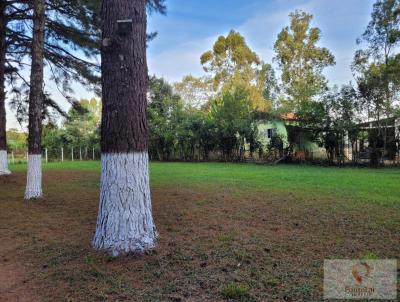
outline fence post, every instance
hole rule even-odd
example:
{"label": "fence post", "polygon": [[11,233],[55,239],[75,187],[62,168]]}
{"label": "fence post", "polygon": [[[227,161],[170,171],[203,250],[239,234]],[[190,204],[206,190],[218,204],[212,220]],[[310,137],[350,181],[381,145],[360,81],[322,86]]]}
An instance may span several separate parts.
{"label": "fence post", "polygon": [[71,160],[74,161],[74,149],[72,146],[71,151]]}
{"label": "fence post", "polygon": [[79,154],[80,162],[82,159],[82,149],[83,148],[79,147]]}
{"label": "fence post", "polygon": [[92,149],[92,157],[94,161],[95,159],[95,151],[93,147]]}
{"label": "fence post", "polygon": [[64,160],[64,156],[63,147],[61,147],[61,162],[65,161]]}
{"label": "fence post", "polygon": [[48,150],[49,149],[45,148],[45,158],[47,164],[48,162]]}
{"label": "fence post", "polygon": [[15,164],[15,161],[14,152],[13,150],[11,154],[12,158],[12,163]]}

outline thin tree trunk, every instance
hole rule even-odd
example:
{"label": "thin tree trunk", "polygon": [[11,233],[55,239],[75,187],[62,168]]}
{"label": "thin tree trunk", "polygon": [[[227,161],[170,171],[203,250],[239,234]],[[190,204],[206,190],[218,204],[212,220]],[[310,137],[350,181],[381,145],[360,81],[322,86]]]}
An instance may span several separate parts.
{"label": "thin tree trunk", "polygon": [[[100,203],[96,231],[92,244],[95,249],[108,251],[115,256],[132,252],[141,252],[155,246],[156,232],[152,216],[148,167],[146,107],[147,75],[146,46],[146,0],[102,0],[102,21],[103,38],[102,61],[102,95],[103,104],[101,134],[102,168],[100,191]],[[132,20],[132,24],[127,24],[128,30],[122,33],[118,31],[118,20]]]}
{"label": "thin tree trunk", "polygon": [[11,173],[8,168],[7,154],[6,133],[6,122],[5,99],[6,96],[5,91],[5,70],[6,48],[6,22],[7,24],[5,13],[6,4],[5,1],[1,1],[0,4],[0,175],[8,175]]}
{"label": "thin tree trunk", "polygon": [[43,66],[44,44],[45,12],[45,0],[34,0],[33,5],[34,10],[33,23],[32,54],[32,60],[30,80],[29,111],[29,124],[28,147],[28,167],[27,182],[25,194],[25,199],[42,198],[42,171],[41,148],[42,120],[43,98]]}

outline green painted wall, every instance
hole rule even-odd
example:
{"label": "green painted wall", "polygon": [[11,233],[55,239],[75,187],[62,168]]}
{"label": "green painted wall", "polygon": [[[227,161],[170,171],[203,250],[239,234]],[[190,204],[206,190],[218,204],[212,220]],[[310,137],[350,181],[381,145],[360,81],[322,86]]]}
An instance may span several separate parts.
{"label": "green painted wall", "polygon": [[287,140],[288,134],[285,125],[282,121],[268,121],[270,122],[260,123],[258,126],[258,133],[259,139],[263,146],[265,151],[271,139],[269,138],[268,137],[268,129],[276,129],[276,133],[282,138],[284,143],[284,147],[288,147],[288,138]]}
{"label": "green painted wall", "polygon": [[[269,122],[260,123],[258,126],[258,131],[259,139],[263,146],[265,151],[270,141],[270,138],[268,138],[268,129],[276,129],[276,133],[282,137],[284,143],[284,147],[288,147],[288,133],[285,124],[285,122],[281,121],[267,121]],[[295,147],[295,149],[306,150],[310,152],[316,151],[320,149],[317,143],[313,142],[309,137],[306,132],[300,134],[300,145]]]}

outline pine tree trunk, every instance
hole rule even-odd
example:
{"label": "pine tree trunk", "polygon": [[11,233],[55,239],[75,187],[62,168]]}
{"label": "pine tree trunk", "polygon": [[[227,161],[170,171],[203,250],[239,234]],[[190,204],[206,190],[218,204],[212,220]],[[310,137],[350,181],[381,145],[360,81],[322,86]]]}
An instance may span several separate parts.
{"label": "pine tree trunk", "polygon": [[34,199],[42,197],[42,161],[41,154],[28,154],[28,161],[27,178],[27,182],[25,194],[25,199]]}
{"label": "pine tree trunk", "polygon": [[6,122],[5,99],[5,70],[6,48],[6,22],[5,11],[6,5],[5,1],[1,1],[0,4],[0,175],[7,175],[11,173],[8,168],[7,154],[6,133]]}
{"label": "pine tree trunk", "polygon": [[29,110],[28,161],[28,169],[27,184],[25,194],[25,199],[42,198],[42,188],[41,184],[42,180],[41,151],[42,114],[43,104],[43,65],[44,43],[45,13],[45,0],[34,0],[33,3],[34,10],[33,23],[32,58],[30,81]]}
{"label": "pine tree trunk", "polygon": [[[132,252],[140,252],[155,247],[156,233],[152,215],[149,181],[148,164],[146,108],[147,76],[146,45],[146,0],[102,0],[102,24],[103,38],[102,61],[102,98],[103,104],[101,133],[102,169],[100,189],[100,203],[96,231],[93,241],[93,248],[100,250],[106,250],[115,256]],[[118,32],[117,20],[128,20],[132,20],[131,29],[124,33]]]}

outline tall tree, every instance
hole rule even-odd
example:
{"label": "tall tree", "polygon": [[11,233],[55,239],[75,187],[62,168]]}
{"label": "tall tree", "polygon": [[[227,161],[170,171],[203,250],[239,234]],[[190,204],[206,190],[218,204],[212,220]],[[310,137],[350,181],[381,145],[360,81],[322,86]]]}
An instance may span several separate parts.
{"label": "tall tree", "polygon": [[[97,14],[100,0],[46,0],[46,32],[44,44],[44,57],[46,65],[46,77],[53,82],[61,93],[69,102],[74,103],[75,99],[71,97],[71,82],[77,82],[88,88],[98,90],[99,82],[99,65],[95,62],[99,52],[99,24]],[[32,14],[30,5],[24,0],[18,0],[8,7],[8,17],[7,38],[8,42],[7,53],[7,66],[12,67],[13,72],[10,78],[10,82],[13,87],[11,97],[13,107],[17,114],[19,119],[23,118],[26,114],[29,95],[29,81],[21,70],[28,66],[30,61],[22,59],[30,54],[30,46],[32,42],[31,27]],[[47,96],[44,102],[45,106],[59,111],[60,107]],[[18,53],[18,58],[14,59],[11,54]]]}
{"label": "tall tree", "polygon": [[317,46],[321,36],[321,32],[319,28],[311,27],[312,15],[306,13],[301,11],[296,11],[290,14],[290,26],[284,28],[279,34],[274,47],[276,54],[276,59],[281,69],[281,76],[284,88],[287,95],[294,110],[298,109],[303,104],[314,100],[314,98],[326,90],[326,80],[322,73],[324,68],[335,64],[334,57],[327,48]]}
{"label": "tall tree", "polygon": [[147,83],[146,36],[146,0],[103,0],[101,9],[103,46],[102,51],[102,99],[103,103],[101,132],[102,168],[100,190],[100,203],[96,230],[93,242],[93,248],[100,250],[106,250],[115,255],[144,250],[155,247],[156,229],[153,221],[149,183],[147,140],[146,105]]}
{"label": "tall tree", "polygon": [[332,164],[336,158],[338,164],[341,164],[345,162],[346,156],[352,156],[352,154],[346,154],[346,150],[352,149],[349,147],[356,141],[358,133],[359,116],[360,103],[355,89],[350,85],[343,85],[340,89],[336,86],[325,95],[322,101],[323,109],[324,113],[322,117],[320,133],[321,142],[322,142],[325,148],[329,162]]}
{"label": "tall tree", "polygon": [[[68,96],[70,89],[69,84],[73,81],[79,81],[87,87],[94,86],[98,82],[97,67],[91,60],[98,54],[96,8],[100,0],[46,0],[47,10],[44,58],[46,59],[51,74],[50,79],[55,82],[62,93],[73,103],[73,99]],[[4,147],[6,143],[5,131],[6,127],[6,113],[5,109],[6,99],[5,87],[9,84],[10,89],[8,96],[13,104],[19,120],[27,120],[30,89],[29,79],[24,72],[20,72],[26,67],[30,67],[30,62],[25,58],[31,54],[33,8],[32,1],[24,0],[2,1],[0,3],[0,108],[0,173],[9,174],[6,164],[6,152]],[[47,107],[63,113],[60,107],[49,97],[45,97],[43,104]],[[77,54],[76,50],[81,50],[84,55]],[[86,61],[83,57],[89,58]]]}
{"label": "tall tree", "polygon": [[215,94],[213,90],[213,80],[207,77],[203,77],[197,78],[191,75],[186,75],[181,81],[174,84],[174,89],[181,97],[185,104],[186,108],[191,109],[198,109],[205,105],[210,98]]}
{"label": "tall tree", "polygon": [[[398,47],[400,43],[400,0],[377,0],[373,7],[373,11],[371,15],[371,20],[362,36],[357,42],[360,44],[365,43],[367,47],[356,52],[352,67],[355,72],[360,94],[363,100],[367,118],[373,120],[377,125],[377,134],[370,144],[372,151],[371,164],[377,165],[382,156],[385,155],[387,147],[387,141],[388,118],[394,117],[396,110],[396,101],[399,102],[399,76]],[[384,152],[380,155],[377,146],[377,139],[382,139]]]}
{"label": "tall tree", "polygon": [[150,77],[149,86],[149,90],[150,96],[147,111],[148,122],[150,130],[149,141],[149,152],[154,159],[165,160],[169,160],[174,148],[177,133],[182,121],[180,118],[183,114],[183,104],[181,99],[178,95],[174,93],[172,87],[163,78]]}
{"label": "tall tree", "polygon": [[250,96],[245,87],[238,87],[229,91],[224,91],[221,97],[212,100],[211,112],[210,114],[215,123],[216,129],[216,135],[218,139],[218,145],[223,154],[225,160],[242,160],[244,155],[245,147],[246,143],[250,145],[251,152],[254,151],[254,146],[256,143],[256,134],[257,128],[252,115]]}
{"label": "tall tree", "polygon": [[5,99],[5,71],[6,49],[6,15],[5,17],[6,9],[6,1],[0,1],[0,175],[6,175],[11,173],[8,168],[7,155],[6,128],[6,122]]}
{"label": "tall tree", "polygon": [[28,164],[27,181],[25,195],[25,199],[42,198],[42,176],[41,153],[41,143],[43,100],[44,96],[43,92],[44,46],[45,22],[45,0],[33,0],[33,7],[34,12],[33,17],[33,33],[31,53],[32,59],[30,81],[29,108],[29,117],[28,152]]}
{"label": "tall tree", "polygon": [[272,103],[273,109],[277,109],[279,105],[279,99],[278,99],[280,91],[275,71],[272,65],[266,63],[264,69],[265,77],[264,98]]}
{"label": "tall tree", "polygon": [[[71,81],[75,81],[87,86],[95,84],[99,82],[98,72],[100,67],[95,63],[96,57],[99,53],[99,25],[97,14],[97,10],[99,6],[100,0],[46,0],[46,23],[45,21],[46,33],[44,43],[44,57],[48,65],[50,77],[58,86],[61,91],[66,94],[70,91],[70,85]],[[8,47],[8,53],[15,53],[15,47],[19,47],[18,51],[21,56],[29,55],[30,47],[32,40],[32,36],[30,33],[30,21],[32,18],[31,6],[27,4],[27,1],[19,0],[14,5],[8,9],[9,25],[7,29]],[[12,60],[7,60],[7,64],[15,69],[22,69],[26,63],[21,60]],[[22,79],[25,83],[29,82],[24,77],[22,73],[18,72],[16,76]]]}
{"label": "tall tree", "polygon": [[201,61],[204,70],[213,78],[214,90],[218,92],[224,91],[228,92],[240,86],[248,91],[253,109],[261,111],[268,111],[271,106],[270,102],[264,98],[265,80],[267,65],[262,62],[254,51],[252,51],[241,34],[232,30],[227,36],[220,36],[214,44],[213,49],[202,54]]}

